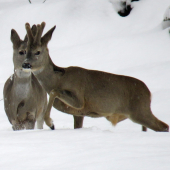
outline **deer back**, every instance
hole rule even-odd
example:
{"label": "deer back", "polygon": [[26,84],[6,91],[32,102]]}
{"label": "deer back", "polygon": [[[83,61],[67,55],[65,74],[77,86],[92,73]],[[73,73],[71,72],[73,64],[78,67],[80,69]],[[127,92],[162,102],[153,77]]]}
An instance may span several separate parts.
{"label": "deer back", "polygon": [[[28,38],[28,45],[26,49],[26,58],[22,65],[24,69],[30,69],[41,83],[49,94],[50,95],[49,102],[46,113],[46,115],[50,116],[50,111],[52,106],[61,111],[76,116],[104,117],[115,125],[116,123],[128,118],[135,122],[152,129],[156,131],[169,131],[169,126],[155,117],[152,113],[150,108],[151,98],[151,94],[149,90],[146,85],[142,81],[132,77],[122,75],[118,75],[95,70],[90,70],[78,67],[74,67],[62,68],[55,65],[52,61],[49,55],[49,52],[47,47],[48,43],[52,36],[55,26],[49,30],[46,34],[42,36],[42,33],[45,26],[44,21],[41,25],[37,25],[37,32],[35,37],[32,35],[30,25],[26,22],[26,27]],[[46,121],[46,124],[51,127],[52,125],[50,121]],[[78,124],[82,125],[82,121]]]}

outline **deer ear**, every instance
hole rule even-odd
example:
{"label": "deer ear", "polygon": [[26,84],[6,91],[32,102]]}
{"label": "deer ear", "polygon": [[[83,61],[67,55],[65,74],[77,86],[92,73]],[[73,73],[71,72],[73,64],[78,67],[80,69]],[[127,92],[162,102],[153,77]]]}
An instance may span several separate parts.
{"label": "deer ear", "polygon": [[13,48],[19,48],[20,44],[21,44],[21,40],[19,36],[15,30],[13,28],[11,31],[11,40],[13,44]]}
{"label": "deer ear", "polygon": [[41,39],[41,44],[43,45],[47,45],[51,38],[54,30],[55,30],[56,26],[55,26],[49,30]]}
{"label": "deer ear", "polygon": [[24,40],[26,43],[28,41],[28,37],[26,33]]}

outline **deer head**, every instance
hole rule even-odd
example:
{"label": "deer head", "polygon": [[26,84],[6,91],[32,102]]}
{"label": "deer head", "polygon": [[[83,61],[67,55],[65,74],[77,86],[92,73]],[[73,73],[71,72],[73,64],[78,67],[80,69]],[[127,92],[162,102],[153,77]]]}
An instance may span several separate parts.
{"label": "deer head", "polygon": [[[16,70],[20,69],[18,70],[22,70],[22,64],[24,61],[26,57],[26,50],[28,38],[27,35],[26,35],[24,40],[21,40],[17,32],[13,29],[11,31],[11,41],[13,44],[13,57],[14,69]],[[34,25],[31,30],[32,34],[35,35],[36,33],[36,29],[37,29],[35,25]]]}
{"label": "deer head", "polygon": [[55,26],[48,31],[43,37],[41,37],[43,32],[43,30],[45,26],[45,22],[42,22],[41,25],[37,25],[36,28],[37,28],[35,36],[33,35],[31,30],[29,22],[28,24],[27,22],[25,26],[26,28],[28,38],[27,47],[27,48],[25,52],[26,56],[25,60],[23,62],[22,67],[26,70],[30,70],[34,72],[35,71],[42,69],[48,59],[49,54],[47,46],[52,36],[52,34],[56,26]]}

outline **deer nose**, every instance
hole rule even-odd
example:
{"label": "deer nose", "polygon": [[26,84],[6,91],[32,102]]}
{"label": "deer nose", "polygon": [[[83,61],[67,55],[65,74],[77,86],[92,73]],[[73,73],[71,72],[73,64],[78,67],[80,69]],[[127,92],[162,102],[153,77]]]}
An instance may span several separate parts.
{"label": "deer nose", "polygon": [[32,67],[30,63],[23,63],[22,67],[25,69],[31,69],[31,67]]}

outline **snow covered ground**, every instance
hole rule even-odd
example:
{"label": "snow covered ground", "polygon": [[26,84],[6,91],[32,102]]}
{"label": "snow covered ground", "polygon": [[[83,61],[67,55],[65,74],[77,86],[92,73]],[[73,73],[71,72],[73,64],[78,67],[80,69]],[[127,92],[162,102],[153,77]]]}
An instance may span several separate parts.
{"label": "snow covered ground", "polygon": [[[26,0],[0,0],[0,49],[1,53],[0,72],[0,99],[3,99],[3,87],[6,80],[13,72],[12,51],[12,44],[10,41],[10,32],[13,27],[23,40],[26,33],[24,24],[28,22],[31,24],[38,24],[45,20],[46,24],[44,33],[56,24],[56,29],[49,45],[50,55],[55,64],[62,67],[73,66],[79,66],[91,69],[101,70],[113,73],[127,75],[135,77],[144,81],[152,92],[152,103],[151,107],[155,116],[170,125],[170,41],[169,28],[162,30],[161,24],[165,12],[170,4],[170,0],[143,0],[132,3],[133,9],[128,17],[120,17],[116,12],[112,4],[109,0],[47,0],[44,4],[42,0],[32,0],[32,5]],[[43,130],[18,131],[14,133],[6,116],[2,100],[0,103],[0,170],[44,170],[52,169],[63,170],[109,170],[113,169],[118,170],[170,170],[170,133],[160,133],[149,130],[147,133],[141,132],[141,126],[130,121],[126,120],[113,127],[106,119],[102,118],[94,119],[86,117],[84,121],[84,128],[76,130],[73,129],[73,117],[53,109],[51,114],[55,124],[56,130],[52,132],[45,124]]]}

